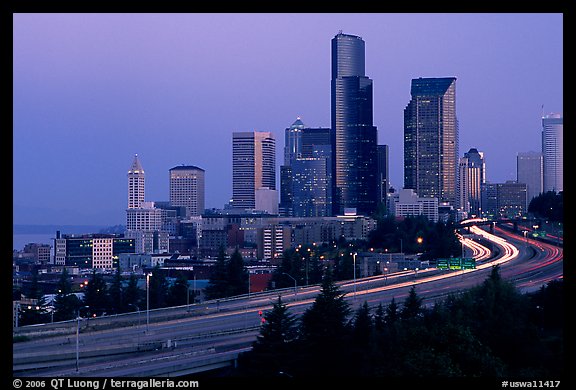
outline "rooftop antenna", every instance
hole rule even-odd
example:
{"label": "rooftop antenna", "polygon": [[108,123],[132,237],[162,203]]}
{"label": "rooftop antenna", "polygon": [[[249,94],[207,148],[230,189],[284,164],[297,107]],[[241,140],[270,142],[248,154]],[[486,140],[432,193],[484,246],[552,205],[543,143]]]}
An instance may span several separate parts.
{"label": "rooftop antenna", "polygon": [[544,104],[542,104],[541,109],[541,118],[544,118]]}

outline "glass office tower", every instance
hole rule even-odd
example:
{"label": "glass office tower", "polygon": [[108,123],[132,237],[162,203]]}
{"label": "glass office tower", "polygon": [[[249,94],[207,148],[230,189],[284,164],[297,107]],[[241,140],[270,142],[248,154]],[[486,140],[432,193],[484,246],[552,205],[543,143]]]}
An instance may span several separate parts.
{"label": "glass office tower", "polygon": [[411,99],[404,111],[404,188],[412,189],[421,197],[436,197],[441,202],[448,202],[452,205],[456,205],[456,192],[458,161],[458,124],[456,114],[456,98],[455,86],[456,78],[420,78],[412,80],[411,91]]}
{"label": "glass office tower", "polygon": [[331,120],[332,138],[333,215],[343,214],[345,208],[355,208],[358,214],[369,215],[376,211],[378,199],[377,160],[377,130],[373,123],[373,90],[372,80],[365,76],[365,42],[358,36],[344,34],[340,32],[332,40]]}

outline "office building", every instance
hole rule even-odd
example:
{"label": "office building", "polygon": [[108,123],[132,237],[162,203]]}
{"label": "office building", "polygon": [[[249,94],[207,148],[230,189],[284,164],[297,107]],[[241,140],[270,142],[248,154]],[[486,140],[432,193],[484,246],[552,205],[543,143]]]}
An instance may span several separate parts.
{"label": "office building", "polygon": [[174,167],[169,170],[170,200],[170,205],[175,206],[184,206],[186,209],[186,217],[197,216],[201,215],[204,211],[205,205],[205,173],[204,169],[191,165],[182,165]]}
{"label": "office building", "polygon": [[482,213],[484,217],[491,218],[509,218],[513,219],[523,217],[527,211],[527,187],[525,183],[518,183],[514,181],[507,181],[504,183],[485,183],[482,187]]}
{"label": "office building", "polygon": [[539,195],[543,192],[543,155],[539,152],[529,151],[531,152],[521,152],[517,154],[517,183],[526,183],[527,193],[527,207],[533,198]]}
{"label": "office building", "polygon": [[269,132],[233,132],[233,154],[232,158],[233,170],[233,184],[232,207],[239,209],[256,209],[256,190],[261,189],[276,190],[276,170],[275,139],[273,133]]}
{"label": "office building", "polygon": [[135,253],[135,245],[134,240],[120,235],[98,234],[72,235],[60,235],[59,230],[54,240],[55,254],[54,265],[76,266],[80,268],[87,268],[110,269],[117,267],[120,253]]}
{"label": "office building", "polygon": [[373,124],[373,81],[365,75],[365,42],[360,37],[339,32],[331,41],[332,70],[331,83],[331,115],[332,175],[333,187],[332,194],[334,215],[343,215],[344,209],[355,208],[358,214],[369,215],[376,211],[378,199],[377,156],[377,129]]}
{"label": "office building", "polygon": [[299,117],[285,132],[284,164],[281,168],[281,197],[280,201],[281,215],[286,216],[295,216],[304,217],[329,216],[332,212],[332,186],[331,175],[332,171],[331,158],[332,152],[330,142],[330,128],[314,128],[306,127]]}
{"label": "office building", "polygon": [[561,114],[551,113],[542,118],[542,143],[543,165],[543,182],[544,192],[552,191],[557,192],[563,191],[563,118]]}
{"label": "office building", "polygon": [[456,114],[456,77],[448,78],[420,78],[412,80],[411,89],[411,99],[404,111],[404,188],[412,189],[421,197],[438,198],[440,203],[456,204],[456,190],[458,163],[458,124]]}
{"label": "office building", "polygon": [[387,195],[389,191],[390,186],[389,177],[389,149],[388,145],[378,145],[377,147],[378,175],[377,173],[378,181],[378,203],[383,203],[381,204],[386,205],[387,201]]}
{"label": "office building", "polygon": [[127,175],[128,179],[128,209],[136,208],[140,207],[140,204],[145,201],[145,173],[140,162],[137,154],[136,154],[133,161],[132,165],[128,171]]}
{"label": "office building", "polygon": [[486,170],[483,152],[479,152],[476,148],[471,148],[468,152],[464,153],[464,157],[460,158],[457,191],[458,198],[457,207],[466,213],[478,216],[481,215],[481,186],[485,181],[485,174]]}
{"label": "office building", "polygon": [[436,223],[439,219],[439,203],[437,198],[424,197],[420,197],[411,189],[402,189],[397,192],[392,193],[389,199],[389,206],[390,213],[396,217],[406,217],[422,215],[426,217],[432,222]]}

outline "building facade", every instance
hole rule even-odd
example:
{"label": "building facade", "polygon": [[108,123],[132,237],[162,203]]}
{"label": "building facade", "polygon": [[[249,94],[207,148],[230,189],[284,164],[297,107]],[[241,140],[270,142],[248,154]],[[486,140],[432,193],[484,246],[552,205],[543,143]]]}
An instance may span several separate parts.
{"label": "building facade", "polygon": [[493,218],[508,218],[513,219],[523,217],[527,211],[527,187],[525,183],[518,183],[515,181],[507,181],[504,183],[487,183],[482,186],[482,208],[484,217]]}
{"label": "building facade", "polygon": [[140,207],[140,204],[145,201],[145,173],[136,153],[132,165],[128,171],[127,175],[128,179],[128,209],[136,208]]}
{"label": "building facade", "polygon": [[412,189],[421,197],[438,198],[439,202],[447,202],[453,205],[457,204],[456,189],[458,165],[458,124],[456,114],[456,77],[448,78],[420,78],[412,80],[411,89],[411,99],[404,111],[404,188]]}
{"label": "building facade", "polygon": [[464,153],[464,157],[460,158],[457,190],[458,200],[456,206],[466,213],[473,214],[477,216],[481,215],[481,186],[485,181],[485,174],[486,170],[483,152],[479,152],[476,148],[471,148],[468,152]]}
{"label": "building facade", "polygon": [[306,127],[299,117],[290,127],[285,129],[284,165],[280,167],[281,177],[280,202],[281,216],[321,216],[332,215],[331,202],[332,185],[331,176],[332,168],[331,161],[330,128],[314,128]]}
{"label": "building facade", "polygon": [[543,155],[539,152],[529,151],[531,152],[521,152],[517,154],[517,183],[526,183],[527,193],[527,202],[528,206],[533,198],[539,195],[543,192]]}
{"label": "building facade", "polygon": [[191,165],[184,165],[174,167],[169,170],[170,202],[171,206],[184,206],[186,209],[186,217],[197,216],[201,215],[204,211],[205,205],[205,173],[204,169]]}
{"label": "building facade", "polygon": [[80,268],[112,269],[118,265],[119,255],[123,253],[135,253],[135,244],[134,240],[120,235],[97,234],[75,235],[61,235],[57,232],[54,245],[55,249],[55,265],[76,266]]}
{"label": "building facade", "polygon": [[390,213],[396,217],[405,217],[422,215],[428,218],[432,222],[438,222],[439,218],[439,203],[437,198],[424,197],[420,197],[411,189],[402,189],[397,192],[391,194],[389,198],[389,207]]}
{"label": "building facade", "polygon": [[232,207],[239,209],[256,209],[256,190],[264,188],[270,190],[276,190],[276,159],[275,149],[276,147],[274,135],[270,132],[233,132],[233,154],[232,158],[233,184]]}
{"label": "building facade", "polygon": [[387,201],[387,195],[389,191],[390,186],[389,171],[389,149],[388,145],[377,145],[378,165],[378,202],[386,205]]}
{"label": "building facade", "polygon": [[332,70],[331,83],[331,115],[332,175],[333,187],[332,191],[333,207],[333,215],[342,215],[347,208],[355,208],[358,214],[369,215],[376,211],[378,199],[377,156],[377,129],[373,124],[373,81],[365,75],[365,42],[360,37],[339,32],[331,41]]}
{"label": "building facade", "polygon": [[551,113],[542,118],[542,143],[543,165],[543,182],[544,192],[552,191],[557,192],[563,191],[563,118],[561,114]]}

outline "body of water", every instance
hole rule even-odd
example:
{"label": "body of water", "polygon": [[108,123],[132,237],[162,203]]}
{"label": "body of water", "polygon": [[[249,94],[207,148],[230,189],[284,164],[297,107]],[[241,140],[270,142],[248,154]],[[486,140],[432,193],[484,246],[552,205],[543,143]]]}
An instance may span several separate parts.
{"label": "body of water", "polygon": [[89,225],[19,225],[15,224],[13,227],[13,250],[23,250],[25,245],[31,243],[48,244],[53,246],[53,240],[56,236],[56,231],[60,231],[63,234],[80,234],[99,233],[101,229],[106,228],[105,226]]}
{"label": "body of water", "polygon": [[19,251],[23,250],[25,245],[30,243],[34,243],[47,244],[53,246],[53,240],[55,237],[55,232],[50,234],[13,234],[13,249]]}

